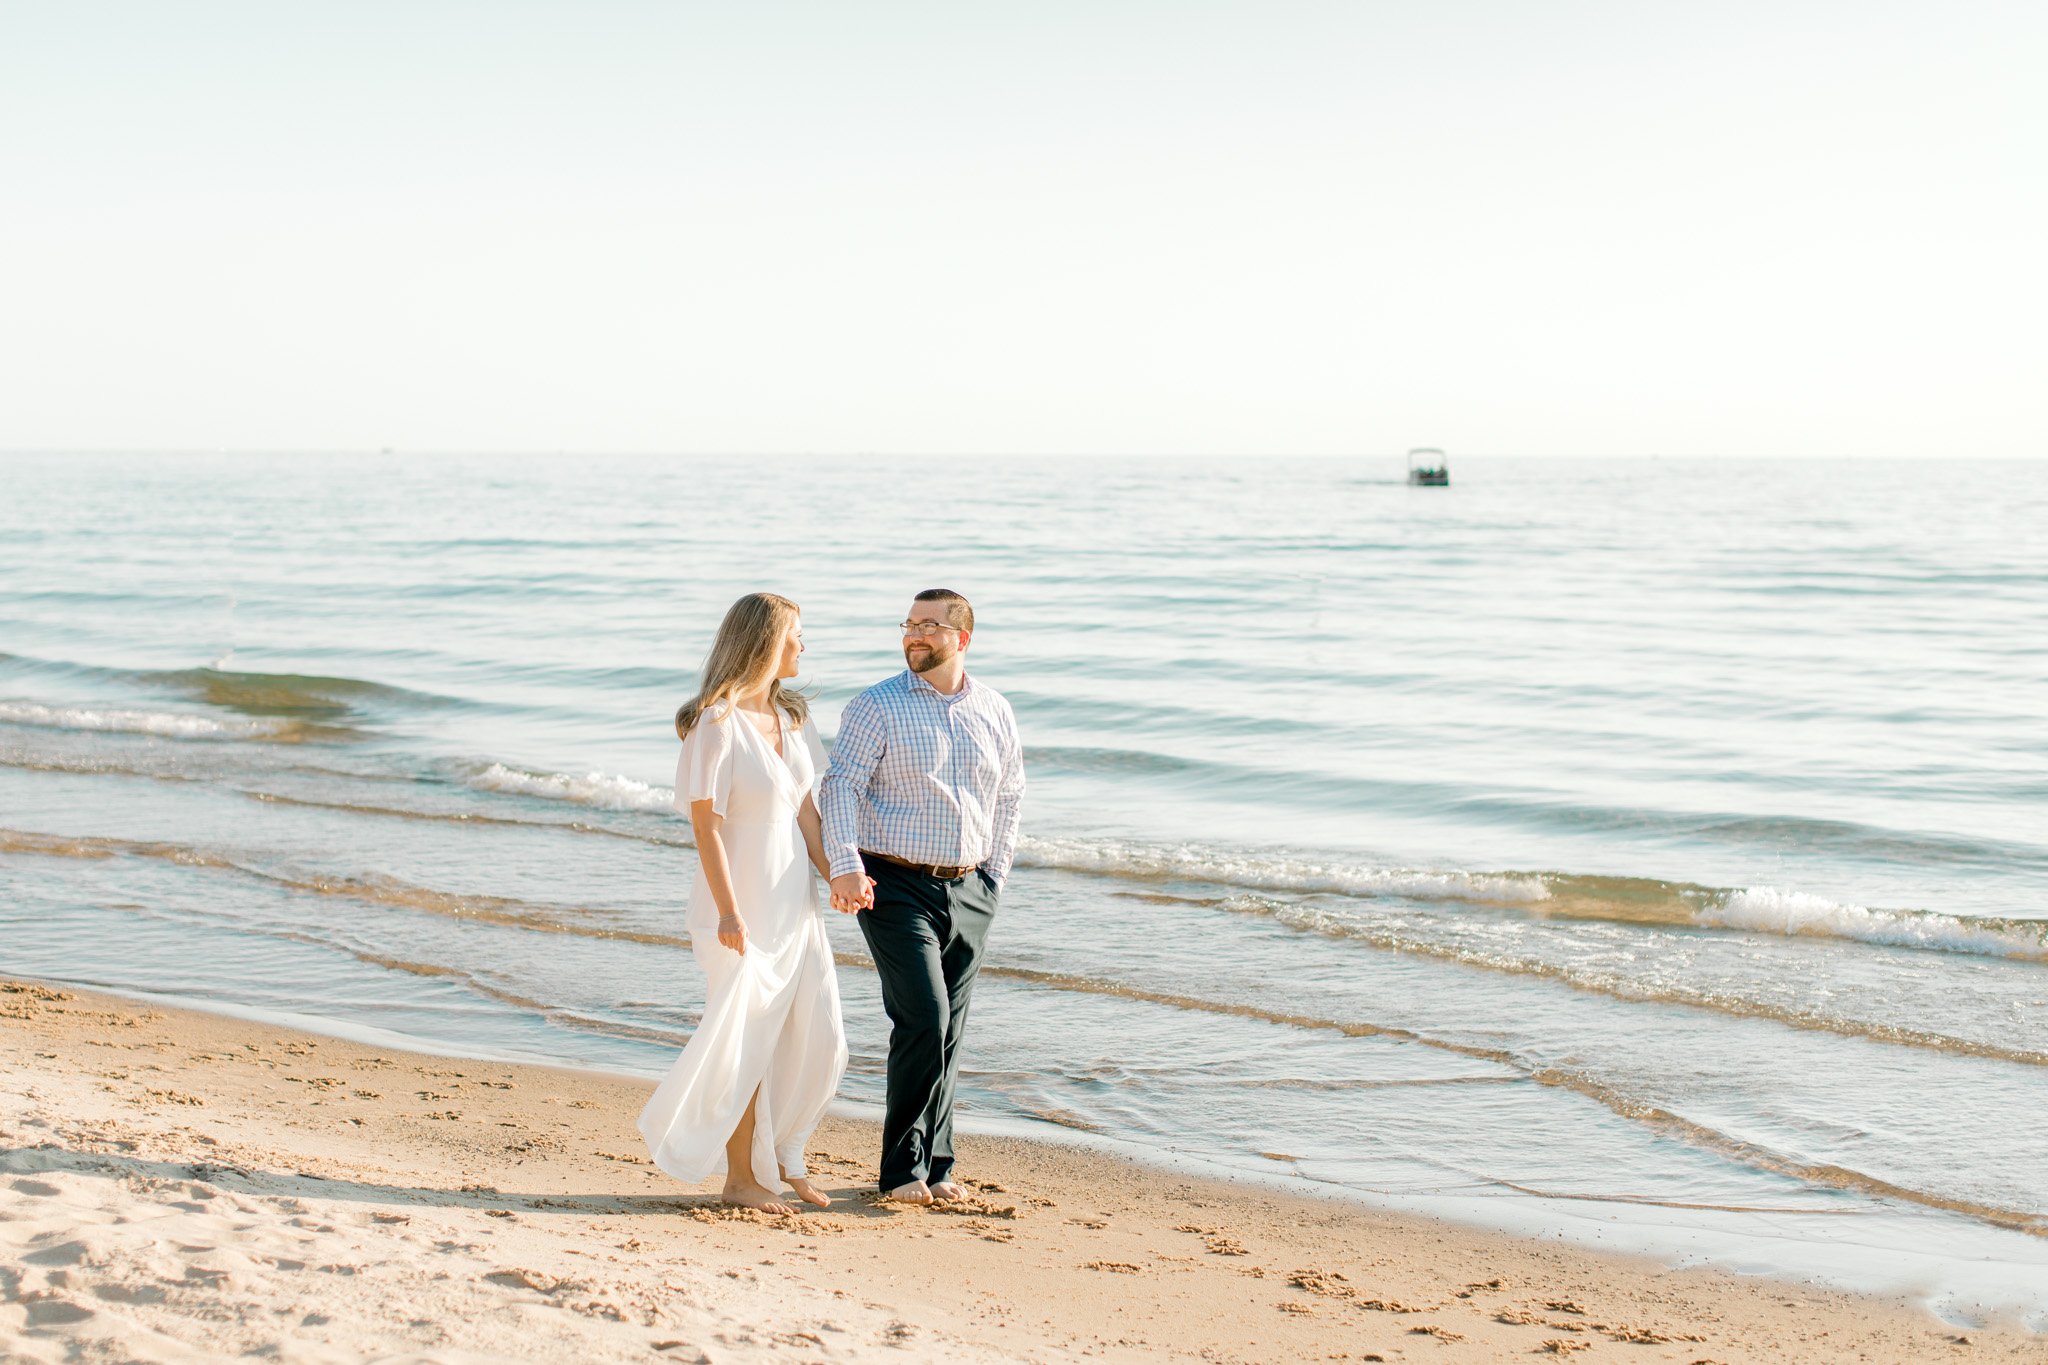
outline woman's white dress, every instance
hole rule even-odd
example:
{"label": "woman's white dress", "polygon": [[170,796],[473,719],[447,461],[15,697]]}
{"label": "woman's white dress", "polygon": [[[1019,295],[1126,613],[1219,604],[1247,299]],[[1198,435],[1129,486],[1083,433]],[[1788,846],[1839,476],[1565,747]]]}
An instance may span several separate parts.
{"label": "woman's white dress", "polygon": [[677,771],[675,807],[687,815],[691,802],[708,798],[723,819],[721,832],[747,945],[743,955],[717,942],[718,910],[700,865],[685,916],[693,951],[709,982],[699,1027],[639,1117],[639,1128],[658,1167],[683,1182],[702,1182],[724,1166],[725,1146],[758,1088],[752,1166],[755,1181],[771,1191],[782,1188],[778,1166],[792,1176],[804,1174],[803,1148],[838,1087],[848,1058],[832,952],[826,936],[815,879],[796,816],[824,771],[825,753],[810,722],[795,731],[783,717],[780,754],[752,723],[724,703],[702,716],[684,741]]}

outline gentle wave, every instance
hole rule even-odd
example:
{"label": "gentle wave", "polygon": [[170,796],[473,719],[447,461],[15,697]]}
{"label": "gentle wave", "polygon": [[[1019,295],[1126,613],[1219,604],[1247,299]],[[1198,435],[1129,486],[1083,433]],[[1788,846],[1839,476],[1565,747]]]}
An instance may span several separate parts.
{"label": "gentle wave", "polygon": [[358,711],[366,704],[429,710],[455,704],[455,699],[364,679],[319,675],[251,672],[205,667],[190,669],[136,672],[133,676],[143,683],[177,689],[207,703],[250,714],[335,718]]}
{"label": "gentle wave", "polygon": [[207,775],[139,767],[132,764],[96,758],[76,759],[53,758],[45,755],[0,752],[0,766],[31,772],[48,772],[80,775],[132,777],[155,781],[192,783],[210,781]]}
{"label": "gentle wave", "polygon": [[692,847],[686,838],[666,838],[656,834],[617,829],[578,820],[547,820],[488,815],[471,812],[431,811],[412,808],[356,802],[325,801],[291,796],[255,789],[242,789],[240,794],[261,803],[327,810],[367,816],[460,825],[507,827],[561,831],[620,839],[669,847]]}
{"label": "gentle wave", "polygon": [[[239,786],[227,788],[246,798],[264,804],[333,811],[353,815],[457,825],[504,827],[570,832],[670,847],[693,847],[687,824],[678,823],[678,832],[672,837],[644,829],[623,829],[579,819],[545,819],[467,811],[436,810],[359,801],[325,800],[287,794],[257,787]],[[82,775],[131,777],[163,782],[212,782],[220,780],[213,772],[184,772],[172,767],[143,767],[102,758],[60,758],[43,755],[0,752],[0,768]],[[357,782],[410,782],[417,779],[336,770],[314,766],[296,766],[294,771]]]}
{"label": "gentle wave", "polygon": [[1597,920],[1654,926],[1725,929],[1776,935],[1832,938],[1888,946],[2048,962],[2048,921],[2001,918],[1972,919],[1913,909],[1874,909],[1765,885],[1743,888],[1720,888],[1642,878],[1600,877],[1548,872],[1529,874],[1542,882],[1550,894],[1531,909],[1542,917]]}
{"label": "gentle wave", "polygon": [[1298,931],[1360,942],[1382,950],[1422,956],[1500,974],[1554,980],[1573,989],[1630,1002],[1685,1006],[1737,1017],[1763,1019],[1791,1027],[1946,1053],[1967,1055],[2048,1067],[2048,1053],[1784,1005],[1729,993],[1667,984],[1652,985],[1632,980],[1619,973],[1484,950],[1431,938],[1408,926],[1367,921],[1327,908],[1240,895],[1212,903],[1227,911],[1274,920]]}
{"label": "gentle wave", "polygon": [[1973,921],[1934,912],[1875,910],[1806,894],[1762,886],[1727,893],[1699,911],[1695,921],[1703,925],[1793,936],[1837,937],[1882,945],[2048,962],[2048,923],[2002,919]]}
{"label": "gentle wave", "polygon": [[1283,855],[1231,851],[1192,845],[1159,846],[1118,840],[1044,839],[1025,837],[1019,842],[1019,864],[1050,869],[1086,872],[1144,882],[1201,881],[1249,889],[1369,897],[1393,895],[1419,899],[1451,899],[1510,904],[1540,902],[1551,894],[1540,877],[1521,874],[1494,874],[1397,868],[1361,863],[1292,858]]}
{"label": "gentle wave", "polygon": [[1558,872],[1448,872],[1232,852],[1186,845],[1165,849],[1121,841],[1025,840],[1020,847],[1019,863],[1158,883],[1178,880],[1201,881],[1246,891],[1465,902],[1516,907],[1541,918],[1590,920],[1672,928],[1714,928],[1788,936],[1828,937],[1880,945],[2048,962],[2048,921],[2000,918],[1968,919],[1927,911],[1873,909],[1767,886],[1733,889],[1641,878],[1593,876]]}
{"label": "gentle wave", "polygon": [[224,668],[225,658],[210,666],[173,669],[140,669],[0,653],[0,663],[12,669],[42,675],[65,676],[180,692],[198,701],[253,715],[277,715],[316,719],[333,719],[368,705],[413,709],[437,709],[464,704],[461,699],[360,678],[311,674],[259,672]]}
{"label": "gentle wave", "polygon": [[464,775],[465,784],[482,791],[568,802],[597,809],[624,812],[669,812],[673,809],[674,789],[647,784],[620,775],[592,772],[582,775],[527,771],[495,762]]}
{"label": "gentle wave", "polygon": [[1578,833],[1636,837],[1647,834],[1683,841],[1701,840],[1750,850],[1825,851],[1848,857],[1916,866],[1982,867],[2041,860],[2045,851],[2039,842],[1965,837],[1938,832],[1908,830],[1787,813],[1764,815],[1562,801],[1544,793],[1525,796],[1478,795],[1461,790],[1450,807],[1466,817],[1484,817],[1517,826],[1554,828]]}
{"label": "gentle wave", "polygon": [[689,1033],[630,1024],[612,1019],[602,1019],[506,990],[469,969],[390,957],[356,946],[314,935],[285,932],[278,935],[318,946],[338,949],[369,965],[423,977],[458,981],[466,988],[486,998],[529,1011],[554,1024],[587,1032],[680,1048],[689,1042]]}
{"label": "gentle wave", "polygon": [[[1529,1077],[1541,1084],[1567,1089],[1600,1103],[1618,1115],[1663,1130],[1693,1146],[1713,1151],[1754,1168],[1773,1172],[1799,1181],[1959,1214],[2035,1237],[2048,1238],[2048,1216],[2034,1211],[1953,1197],[1905,1186],[1871,1174],[1835,1164],[1812,1163],[1722,1131],[1657,1106],[1645,1104],[1581,1072],[1560,1068],[1543,1068]],[[1545,1193],[1502,1180],[1497,1183],[1530,1193]]]}
{"label": "gentle wave", "polygon": [[225,720],[187,713],[76,706],[54,706],[24,701],[0,701],[0,722],[60,730],[126,733],[185,740],[257,740],[273,742],[292,742],[309,737],[313,728],[293,720]]}
{"label": "gentle wave", "polygon": [[687,946],[688,938],[612,927],[595,921],[614,913],[603,909],[532,902],[510,897],[442,891],[380,874],[349,876],[268,869],[252,865],[228,851],[157,841],[130,840],[99,836],[69,836],[0,828],[0,854],[30,854],[86,860],[102,860],[123,856],[156,859],[177,865],[233,874],[295,891],[343,897],[408,910],[538,932],[667,946]]}
{"label": "gentle wave", "polygon": [[[554,1024],[615,1037],[679,1047],[688,1042],[689,1033],[632,1024],[612,1019],[600,1019],[504,989],[471,968],[396,958],[333,935],[275,925],[257,926],[201,914],[243,932],[343,952],[367,965],[420,977],[455,981],[477,995],[532,1012]],[[146,907],[114,904],[107,908],[152,915]]]}

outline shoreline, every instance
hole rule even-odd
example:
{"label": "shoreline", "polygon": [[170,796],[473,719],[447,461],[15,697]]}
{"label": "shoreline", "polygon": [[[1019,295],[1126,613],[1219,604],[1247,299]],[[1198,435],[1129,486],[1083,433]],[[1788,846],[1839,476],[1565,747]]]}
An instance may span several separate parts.
{"label": "shoreline", "polygon": [[[1962,1334],[2001,1321],[2048,1340],[2048,1262],[2017,1234],[2019,1256],[1973,1258],[1971,1244],[1955,1241],[1956,1227],[1929,1223],[1904,1242],[1895,1227],[1884,1240],[1833,1241],[1828,1225],[1842,1215],[1824,1208],[1776,1208],[1520,1190],[1514,1195],[1398,1192],[1310,1177],[1279,1151],[1229,1154],[1180,1148],[1026,1113],[962,1114],[959,1132],[1078,1151],[1178,1178],[1212,1181],[1314,1203],[1343,1203],[1361,1210],[1459,1226],[1484,1234],[1637,1257],[1664,1267],[1718,1267],[1740,1276],[1912,1304],[1936,1322]],[[192,1011],[422,1056],[601,1075],[631,1084],[654,1086],[665,1070],[558,1059],[516,1049],[470,1048],[385,1030],[376,1025],[233,1001],[192,1003],[183,997],[38,979],[43,984],[176,1011]],[[879,1129],[881,1105],[841,1095],[828,1111],[834,1118]],[[1751,1221],[1760,1213],[1777,1216],[1768,1228]]]}
{"label": "shoreline", "polygon": [[71,988],[0,982],[0,1189],[0,1337],[16,1360],[109,1354],[178,1361],[265,1350],[288,1359],[351,1360],[401,1353],[424,1359],[906,1360],[1502,1360],[1561,1355],[1666,1362],[2048,1359],[2048,1343],[2012,1325],[1958,1331],[1909,1301],[1647,1260],[1143,1163],[1088,1145],[969,1131],[959,1142],[975,1195],[958,1208],[904,1208],[872,1200],[874,1124],[833,1114],[812,1142],[814,1178],[835,1197],[833,1208],[779,1219],[716,1205],[716,1183],[682,1188],[648,1164],[632,1123],[653,1083],[608,1073],[440,1056]]}

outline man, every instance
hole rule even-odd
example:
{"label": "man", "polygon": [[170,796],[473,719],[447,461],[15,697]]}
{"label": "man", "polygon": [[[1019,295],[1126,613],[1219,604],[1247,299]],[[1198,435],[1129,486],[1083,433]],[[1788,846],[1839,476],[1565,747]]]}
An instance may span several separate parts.
{"label": "man", "polygon": [[1012,709],[1000,694],[966,674],[975,618],[967,599],[949,589],[919,592],[901,628],[907,670],[859,694],[847,704],[820,797],[834,908],[856,913],[878,970],[885,1007],[891,1021],[879,1186],[888,1198],[920,1203],[965,1197],[953,1177],[952,1109],[969,1000],[997,900],[1014,858],[1024,782],[1020,744]]}

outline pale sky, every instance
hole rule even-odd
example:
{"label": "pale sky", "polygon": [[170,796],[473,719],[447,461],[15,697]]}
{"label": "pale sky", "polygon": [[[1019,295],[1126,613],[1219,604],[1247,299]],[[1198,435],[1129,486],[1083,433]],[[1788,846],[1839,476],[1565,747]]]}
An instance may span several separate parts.
{"label": "pale sky", "polygon": [[544,450],[686,452],[1381,454],[1432,444],[1460,453],[2018,456],[2048,453],[2048,4],[2016,3],[1303,0],[730,1],[0,0],[0,449]]}

